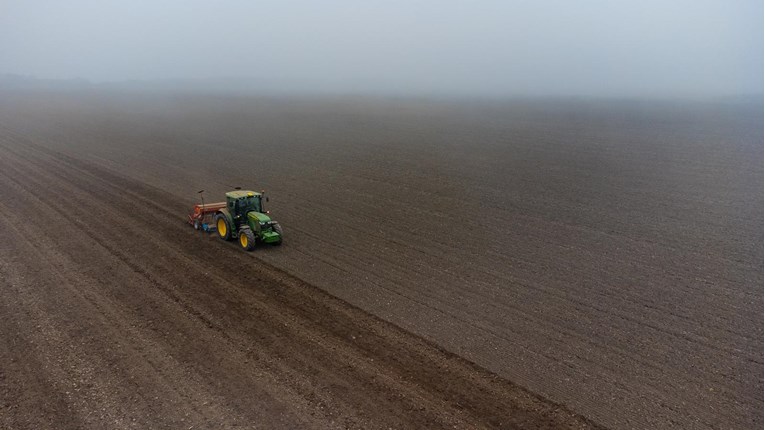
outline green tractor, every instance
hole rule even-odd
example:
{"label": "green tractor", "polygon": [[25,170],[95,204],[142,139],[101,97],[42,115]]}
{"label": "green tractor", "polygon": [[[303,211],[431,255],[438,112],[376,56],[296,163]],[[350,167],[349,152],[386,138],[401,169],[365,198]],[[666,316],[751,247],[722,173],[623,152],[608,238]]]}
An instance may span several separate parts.
{"label": "green tractor", "polygon": [[[245,250],[250,251],[259,243],[264,243],[276,245],[281,245],[283,234],[281,226],[270,218],[263,207],[264,194],[246,190],[235,190],[225,194],[226,198],[225,206],[217,209],[214,220],[218,235],[223,240],[229,241],[238,238],[240,244]],[[268,201],[267,196],[264,201]]]}

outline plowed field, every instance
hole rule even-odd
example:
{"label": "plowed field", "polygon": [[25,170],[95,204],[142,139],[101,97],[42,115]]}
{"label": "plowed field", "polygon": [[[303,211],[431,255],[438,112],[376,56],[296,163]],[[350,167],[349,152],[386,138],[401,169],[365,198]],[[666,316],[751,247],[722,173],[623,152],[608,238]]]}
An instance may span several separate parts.
{"label": "plowed field", "polygon": [[[442,428],[746,428],[763,426],[763,140],[762,105],[737,101],[700,102],[524,101],[503,103],[189,96],[10,93],[0,99],[0,428]],[[234,186],[267,189],[272,215],[285,227],[285,244],[247,252],[184,225],[184,216],[201,188],[212,201]]]}

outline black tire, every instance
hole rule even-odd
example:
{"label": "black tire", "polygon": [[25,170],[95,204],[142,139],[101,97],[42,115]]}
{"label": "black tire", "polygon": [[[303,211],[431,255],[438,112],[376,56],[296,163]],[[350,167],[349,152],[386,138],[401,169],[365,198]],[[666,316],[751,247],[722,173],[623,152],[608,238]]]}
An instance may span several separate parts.
{"label": "black tire", "polygon": [[251,251],[255,248],[256,244],[256,239],[255,235],[249,227],[242,227],[239,232],[239,242],[243,249],[247,251]]}
{"label": "black tire", "polygon": [[[225,241],[228,241],[232,239],[232,230],[230,224],[227,219],[225,215],[220,213],[215,216],[215,222],[216,228],[219,238]],[[221,227],[223,227],[225,231],[221,231]],[[223,224],[220,224],[222,220]]]}

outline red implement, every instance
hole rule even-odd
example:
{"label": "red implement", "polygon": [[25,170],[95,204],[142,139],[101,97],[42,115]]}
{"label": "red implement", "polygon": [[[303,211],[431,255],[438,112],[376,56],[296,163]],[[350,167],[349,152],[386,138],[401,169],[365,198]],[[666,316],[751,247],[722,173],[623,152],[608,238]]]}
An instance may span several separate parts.
{"label": "red implement", "polygon": [[201,230],[210,231],[216,228],[213,223],[215,213],[219,210],[225,208],[226,204],[224,201],[219,203],[199,204],[194,206],[192,211],[188,216],[188,223],[198,230],[203,229]]}

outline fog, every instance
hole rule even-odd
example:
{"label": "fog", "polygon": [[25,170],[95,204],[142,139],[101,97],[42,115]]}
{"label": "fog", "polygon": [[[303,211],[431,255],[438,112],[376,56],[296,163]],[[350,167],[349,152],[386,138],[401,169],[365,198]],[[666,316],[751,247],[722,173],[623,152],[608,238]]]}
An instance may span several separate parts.
{"label": "fog", "polygon": [[7,0],[0,2],[0,74],[15,74],[46,79],[86,79],[93,82],[147,81],[178,85],[240,88],[257,91],[508,96],[518,95],[615,96],[706,96],[756,94],[763,92],[763,2],[754,0],[596,1],[369,1],[221,1],[179,0],[118,2],[88,1]]}

